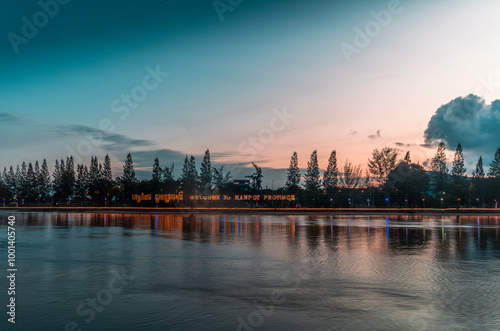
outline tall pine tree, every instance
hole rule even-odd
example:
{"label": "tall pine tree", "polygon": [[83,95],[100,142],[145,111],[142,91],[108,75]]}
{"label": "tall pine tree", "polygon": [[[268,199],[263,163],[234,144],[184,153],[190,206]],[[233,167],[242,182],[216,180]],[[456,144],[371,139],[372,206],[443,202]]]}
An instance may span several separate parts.
{"label": "tall pine tree", "polygon": [[444,143],[442,141],[438,147],[436,154],[431,162],[431,181],[432,189],[435,195],[440,195],[445,192],[448,186],[448,168],[446,162],[446,156],[445,152],[446,148]]}
{"label": "tall pine tree", "polygon": [[[488,177],[489,184],[488,189],[492,194],[492,198],[497,201],[500,200],[500,146],[496,152],[493,160],[489,166]],[[495,206],[496,208],[496,203]]]}
{"label": "tall pine tree", "polygon": [[104,161],[104,163],[102,169],[102,183],[103,195],[108,198],[113,194],[113,190],[115,186],[115,183],[113,177],[111,165],[111,160],[108,154],[106,154]]}
{"label": "tall pine tree", "polygon": [[475,199],[477,199],[481,198],[481,206],[484,205],[485,185],[485,174],[483,166],[483,161],[482,156],[480,156],[475,168],[472,173],[472,184],[475,195],[479,197]]}
{"label": "tall pine tree", "polygon": [[51,187],[51,182],[50,175],[46,159],[42,160],[42,164],[37,181],[38,183],[40,194],[40,200],[43,201],[48,201],[50,197]]}
{"label": "tall pine tree", "polygon": [[310,159],[308,163],[308,167],[306,173],[304,177],[305,183],[305,188],[308,193],[313,195],[318,193],[321,187],[319,165],[317,155],[317,150],[314,150],[310,157]]}
{"label": "tall pine tree", "polygon": [[331,154],[328,161],[328,165],[326,171],[324,172],[323,179],[323,186],[325,190],[326,190],[328,194],[332,194],[334,190],[338,187],[338,179],[339,173],[337,163],[336,151],[334,150]]}
{"label": "tall pine tree", "polygon": [[63,170],[63,179],[62,192],[65,199],[67,200],[71,198],[73,194],[75,180],[75,176],[74,161],[73,156],[69,156],[71,157],[67,157],[66,161],[65,166],[62,170]]}
{"label": "tall pine tree", "polygon": [[205,154],[201,163],[200,174],[200,184],[202,189],[210,189],[212,181],[212,170],[210,156],[210,152],[208,148],[205,152]]}
{"label": "tall pine tree", "polygon": [[7,174],[8,175],[4,177],[5,183],[6,181],[7,188],[10,192],[11,195],[14,196],[16,195],[16,178],[14,170],[12,165],[11,165]]}
{"label": "tall pine tree", "polygon": [[175,180],[174,177],[173,173],[174,171],[174,164],[172,161],[171,167],[165,166],[166,167],[162,169],[162,174],[161,181],[163,185],[167,186],[167,188],[172,185]]}
{"label": "tall pine tree", "polygon": [[122,188],[122,190],[127,193],[133,193],[135,190],[137,186],[137,179],[135,173],[133,161],[132,157],[130,153],[128,153],[125,163],[123,166],[123,174],[121,178],[120,177],[120,181]]}
{"label": "tall pine tree", "polygon": [[153,165],[152,171],[151,184],[151,188],[153,192],[153,193],[157,193],[160,191],[160,187],[162,174],[162,169],[160,166],[159,159],[155,158]]}
{"label": "tall pine tree", "polygon": [[467,178],[464,159],[463,150],[460,142],[457,147],[452,165],[451,176],[451,185],[452,193],[455,199],[459,199],[463,201],[466,196],[467,188]]}
{"label": "tall pine tree", "polygon": [[299,190],[301,176],[298,164],[298,157],[297,152],[294,151],[290,161],[290,165],[287,171],[287,179],[285,185],[286,189],[290,192],[295,192],[295,193]]}
{"label": "tall pine tree", "polygon": [[195,164],[195,158],[192,154],[189,159],[187,155],[186,155],[180,179],[182,187],[186,192],[191,193],[195,190],[197,183],[198,175]]}
{"label": "tall pine tree", "polygon": [[37,159],[34,166],[34,170],[33,187],[35,196],[37,201],[40,199],[41,191],[40,182],[39,184],[40,172],[40,166],[38,161]]}
{"label": "tall pine tree", "polygon": [[231,183],[232,178],[231,175],[230,171],[225,172],[224,170],[224,166],[219,167],[221,168],[212,168],[213,174],[213,181],[215,186],[218,190],[219,194],[221,194]]}
{"label": "tall pine tree", "polygon": [[26,190],[28,202],[37,201],[37,189],[36,184],[37,186],[35,172],[33,166],[31,162],[29,162],[27,170],[26,179],[28,183],[27,189]]}
{"label": "tall pine tree", "polygon": [[493,160],[490,164],[489,166],[488,177],[493,178],[500,179],[500,147],[499,147],[496,152]]}
{"label": "tall pine tree", "polygon": [[55,161],[54,170],[52,175],[53,177],[52,184],[53,196],[53,200],[56,202],[62,199],[62,188],[64,168],[63,160],[61,160],[61,165],[58,160]]}

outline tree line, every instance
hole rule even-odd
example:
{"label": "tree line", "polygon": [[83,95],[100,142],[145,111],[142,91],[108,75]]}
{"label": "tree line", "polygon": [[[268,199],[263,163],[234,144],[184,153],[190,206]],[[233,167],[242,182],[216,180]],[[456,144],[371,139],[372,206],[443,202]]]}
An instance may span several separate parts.
{"label": "tree line", "polygon": [[331,151],[325,171],[320,170],[317,151],[312,151],[303,176],[299,167],[298,154],[293,151],[284,185],[271,190],[262,188],[263,177],[262,168],[252,162],[254,172],[246,177],[249,185],[236,185],[230,172],[222,166],[213,167],[210,158],[210,150],[206,150],[198,169],[195,157],[186,155],[180,176],[174,178],[174,164],[162,167],[157,157],[153,160],[151,178],[142,180],[136,177],[132,155],[128,154],[124,163],[122,176],[113,178],[109,154],[101,164],[96,156],[91,157],[89,165],[75,164],[72,156],[56,161],[51,175],[46,160],[32,164],[24,162],[20,165],[5,167],[0,177],[0,193],[5,204],[13,203],[32,204],[71,204],[103,206],[132,204],[131,195],[135,193],[157,194],[183,191],[185,195],[194,194],[223,194],[242,193],[259,194],[271,191],[295,195],[296,201],[286,202],[286,206],[337,207],[445,207],[456,206],[479,207],[496,207],[500,189],[500,147],[496,152],[487,172],[485,173],[482,156],[477,162],[471,178],[467,176],[462,146],[458,143],[450,170],[447,163],[445,143],[440,143],[427,171],[420,163],[413,163],[409,151],[401,160],[397,150],[390,147],[373,150],[364,173],[361,165],[356,165],[347,159],[342,167],[338,166],[336,150]]}

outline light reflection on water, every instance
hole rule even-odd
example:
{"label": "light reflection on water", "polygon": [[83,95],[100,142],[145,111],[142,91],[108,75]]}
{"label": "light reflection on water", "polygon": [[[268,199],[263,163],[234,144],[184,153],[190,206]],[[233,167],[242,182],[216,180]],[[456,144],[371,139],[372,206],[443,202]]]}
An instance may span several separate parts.
{"label": "light reflection on water", "polygon": [[[171,215],[103,213],[21,213],[17,216],[18,318],[14,330],[63,330],[67,322],[74,321],[84,330],[237,330],[243,319],[240,330],[493,330],[500,326],[500,304],[497,299],[500,293],[500,248],[499,227],[500,217],[350,216]],[[75,309],[86,299],[94,297],[108,285],[113,271],[123,269],[136,278],[87,324]],[[6,231],[7,214],[2,214],[0,221]],[[5,252],[7,245],[3,235],[0,247]],[[8,288],[3,279],[2,288]]]}

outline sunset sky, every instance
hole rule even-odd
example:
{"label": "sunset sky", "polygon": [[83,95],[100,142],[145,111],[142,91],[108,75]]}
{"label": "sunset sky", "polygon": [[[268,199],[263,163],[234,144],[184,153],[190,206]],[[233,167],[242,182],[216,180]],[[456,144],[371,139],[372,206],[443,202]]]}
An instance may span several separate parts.
{"label": "sunset sky", "polygon": [[[498,14],[500,5],[499,1],[345,1],[247,0],[234,7],[221,0],[231,10],[216,9],[212,0],[126,1],[70,1],[66,4],[47,7],[51,15],[39,14],[42,8],[36,0],[17,1],[7,0],[0,4],[0,25],[3,35],[0,45],[0,130],[1,167],[48,158],[49,164],[72,153],[78,161],[88,163],[92,154],[102,159],[109,152],[117,176],[127,152],[131,152],[140,174],[146,177],[155,156],[164,166],[173,162],[179,172],[185,153],[196,155],[198,164],[205,149],[210,148],[213,163],[248,166],[252,160],[265,169],[265,179],[283,180],[284,170],[272,170],[287,167],[293,151],[298,151],[300,168],[305,168],[311,152],[317,148],[321,168],[325,168],[328,157],[333,149],[337,150],[340,166],[347,158],[364,167],[372,149],[389,146],[411,151],[413,161],[426,164],[435,152],[432,142],[443,138],[452,151],[460,140],[464,148],[469,174],[479,155],[489,163],[500,144],[500,102],[490,104],[500,97],[500,54]],[[360,40],[365,42],[346,58],[345,45],[355,46]],[[23,25],[35,20],[41,25],[36,33]],[[122,96],[136,94],[127,102]],[[234,175],[242,178],[249,170]]]}

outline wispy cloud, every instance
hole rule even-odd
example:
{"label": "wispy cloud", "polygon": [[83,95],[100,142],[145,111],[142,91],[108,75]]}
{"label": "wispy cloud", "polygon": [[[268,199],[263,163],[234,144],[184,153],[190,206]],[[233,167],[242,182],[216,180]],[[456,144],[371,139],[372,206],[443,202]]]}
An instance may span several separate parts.
{"label": "wispy cloud", "polygon": [[141,139],[134,139],[126,135],[102,131],[88,126],[80,125],[61,125],[57,126],[52,126],[51,131],[59,135],[67,137],[72,136],[84,136],[98,143],[102,149],[111,152],[129,150],[140,147],[149,147],[155,145],[152,141]]}
{"label": "wispy cloud", "polygon": [[0,112],[0,123],[9,123],[9,124],[22,121],[21,117],[18,116],[11,113],[5,112]]}
{"label": "wispy cloud", "polygon": [[381,138],[381,134],[380,130],[377,130],[376,134],[369,135],[368,138],[368,139],[373,140],[380,138]]}

